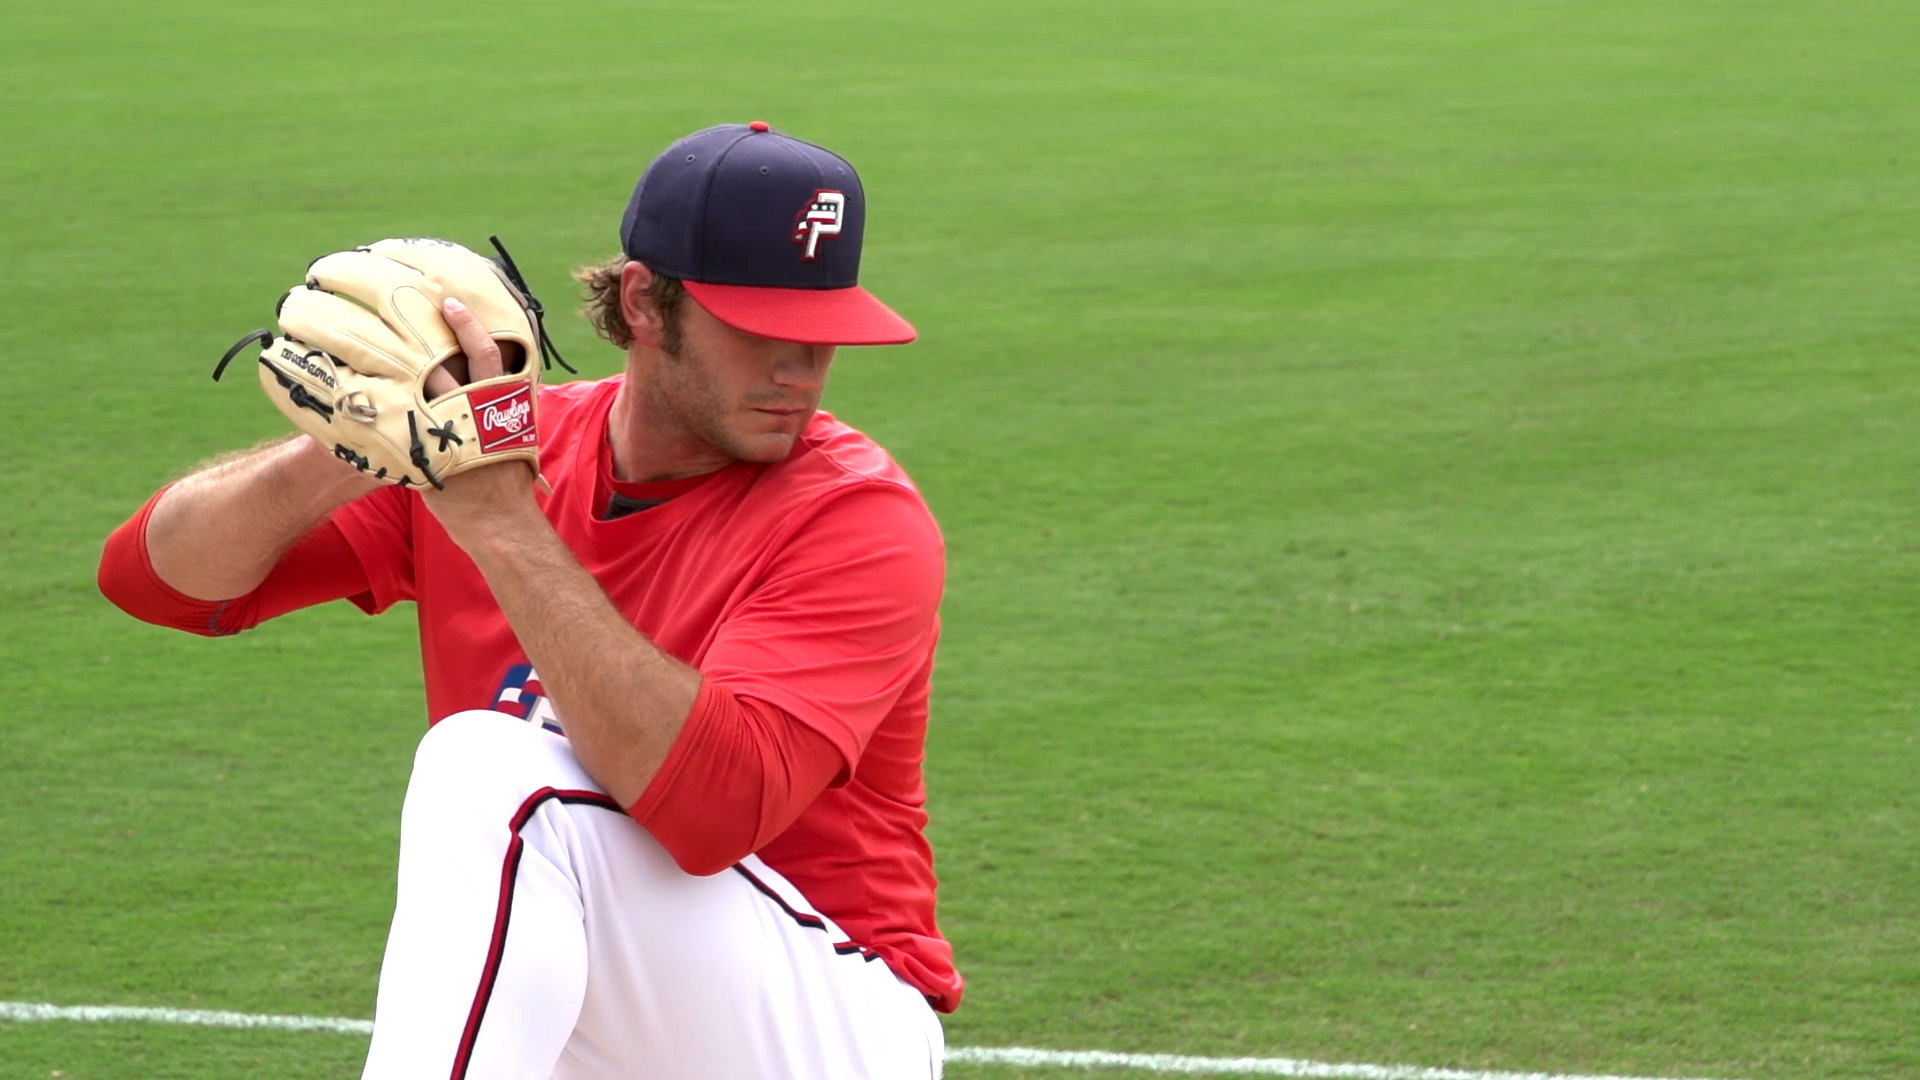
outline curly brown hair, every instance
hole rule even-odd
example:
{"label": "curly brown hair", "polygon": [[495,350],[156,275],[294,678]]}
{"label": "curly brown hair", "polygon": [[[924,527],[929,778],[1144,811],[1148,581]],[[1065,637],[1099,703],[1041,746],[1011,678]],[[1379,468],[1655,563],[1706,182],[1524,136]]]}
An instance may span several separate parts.
{"label": "curly brown hair", "polygon": [[[601,337],[617,347],[626,349],[633,340],[632,331],[622,311],[621,284],[623,268],[631,261],[623,253],[601,263],[578,267],[573,276],[584,285],[582,313]],[[647,300],[660,314],[662,326],[662,351],[677,356],[681,345],[680,305],[687,293],[680,279],[655,273],[647,290]]]}

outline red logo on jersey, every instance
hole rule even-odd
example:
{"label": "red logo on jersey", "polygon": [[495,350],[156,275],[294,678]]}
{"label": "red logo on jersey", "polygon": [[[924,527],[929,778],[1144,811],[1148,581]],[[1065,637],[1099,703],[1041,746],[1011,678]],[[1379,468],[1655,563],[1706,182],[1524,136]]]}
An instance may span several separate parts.
{"label": "red logo on jersey", "polygon": [[487,452],[510,447],[533,447],[538,445],[537,427],[533,413],[531,388],[524,384],[512,384],[470,394],[469,401],[479,432],[482,451]]}
{"label": "red logo on jersey", "polygon": [[803,246],[802,261],[815,261],[818,244],[823,237],[839,236],[843,226],[846,197],[842,191],[824,189],[815,191],[809,203],[796,218],[792,239]]}

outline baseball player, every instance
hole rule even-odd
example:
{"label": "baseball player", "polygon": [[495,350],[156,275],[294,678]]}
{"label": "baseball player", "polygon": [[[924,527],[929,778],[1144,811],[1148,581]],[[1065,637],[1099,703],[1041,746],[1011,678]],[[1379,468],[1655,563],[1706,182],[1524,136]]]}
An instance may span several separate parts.
{"label": "baseball player", "polygon": [[[627,355],[621,376],[542,387],[531,411],[503,408],[490,424],[539,423],[539,479],[520,461],[486,464],[427,487],[381,485],[306,435],[224,458],[163,489],[108,539],[99,574],[103,593],[140,619],[212,636],[237,632],[295,608],[344,597],[372,614],[409,599],[417,604],[430,728],[419,747],[403,810],[397,905],[383,966],[366,1078],[519,1078],[936,1077],[944,1050],[937,1014],[957,1007],[964,986],[937,927],[921,768],[945,557],[935,521],[907,476],[875,442],[817,408],[837,345],[908,343],[915,330],[857,283],[866,205],[856,173],[840,156],[755,123],[700,130],[667,148],[640,179],[622,222],[623,256],[582,273],[595,326]],[[464,376],[435,372],[439,392],[496,377],[516,366],[466,306],[451,298],[439,310],[464,354]]]}

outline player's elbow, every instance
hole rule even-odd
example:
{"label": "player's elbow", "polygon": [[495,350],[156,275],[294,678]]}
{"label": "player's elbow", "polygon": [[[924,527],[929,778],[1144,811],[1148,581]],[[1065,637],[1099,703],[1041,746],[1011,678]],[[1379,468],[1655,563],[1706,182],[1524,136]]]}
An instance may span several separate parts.
{"label": "player's elbow", "polygon": [[96,585],[103,597],[128,615],[147,623],[210,637],[221,636],[232,632],[221,625],[222,603],[199,601],[169,591],[159,582],[135,545],[142,543],[138,530],[124,525],[110,536],[103,549],[96,576]]}
{"label": "player's elbow", "polygon": [[831,741],[766,701],[738,696],[710,682],[705,682],[670,754],[640,798],[630,806],[630,814],[649,831],[685,873],[702,877],[723,871],[779,836],[839,773],[845,763]]}
{"label": "player's elbow", "polygon": [[123,612],[136,618],[141,618],[137,595],[109,557],[104,556],[96,573],[96,585],[103,597]]}
{"label": "player's elbow", "polygon": [[682,854],[669,851],[677,866],[686,874],[697,877],[711,876],[727,870],[751,853],[747,850],[709,849]]}
{"label": "player's elbow", "polygon": [[644,799],[629,812],[651,834],[684,873],[694,876],[708,876],[728,869],[778,836],[797,814],[797,808],[787,807],[782,774],[743,767],[667,790],[665,797],[647,806]]}
{"label": "player's elbow", "polygon": [[657,815],[643,824],[680,870],[691,876],[704,877],[726,871],[753,851],[753,837],[743,831],[725,828],[723,822],[686,820],[677,816]]}

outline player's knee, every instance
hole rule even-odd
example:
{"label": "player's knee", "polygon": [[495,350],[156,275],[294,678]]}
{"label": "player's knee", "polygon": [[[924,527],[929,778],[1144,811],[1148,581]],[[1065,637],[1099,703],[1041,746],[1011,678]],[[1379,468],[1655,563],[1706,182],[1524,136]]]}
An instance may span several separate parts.
{"label": "player's knee", "polygon": [[414,763],[415,779],[440,774],[470,776],[499,764],[525,760],[544,736],[542,732],[519,718],[489,710],[471,710],[450,715],[431,727],[419,744]]}

